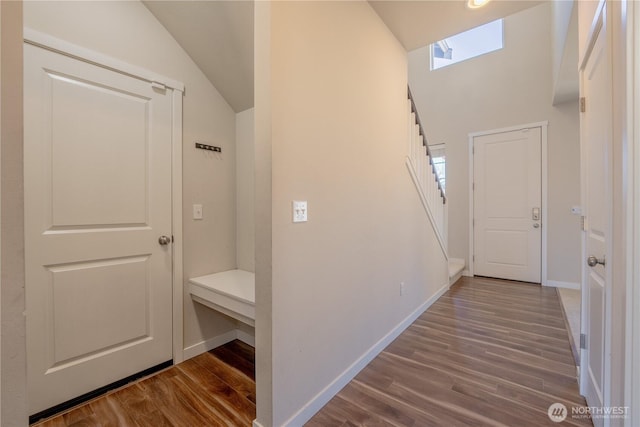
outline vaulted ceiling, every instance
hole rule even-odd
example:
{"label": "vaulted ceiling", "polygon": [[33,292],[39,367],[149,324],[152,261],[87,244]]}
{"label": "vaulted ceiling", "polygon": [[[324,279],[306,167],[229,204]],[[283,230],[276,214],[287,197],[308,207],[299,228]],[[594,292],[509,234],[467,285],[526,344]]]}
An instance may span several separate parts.
{"label": "vaulted ceiling", "polygon": [[[253,107],[253,1],[175,1],[143,0],[146,6],[182,46],[236,112]],[[466,0],[369,0],[371,6],[408,51],[496,19],[501,18],[541,3],[541,1],[516,0],[508,1],[493,1],[481,9],[471,10],[466,7]]]}
{"label": "vaulted ceiling", "polygon": [[243,111],[253,106],[253,16],[254,12],[253,1],[175,1],[145,0],[145,5],[172,35],[236,112]]}

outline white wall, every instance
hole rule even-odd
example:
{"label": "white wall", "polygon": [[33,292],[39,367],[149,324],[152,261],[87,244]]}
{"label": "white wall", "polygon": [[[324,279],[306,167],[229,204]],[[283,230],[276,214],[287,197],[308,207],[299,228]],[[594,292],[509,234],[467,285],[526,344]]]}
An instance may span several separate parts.
{"label": "white wall", "polygon": [[578,75],[576,71],[578,64],[578,7],[575,1],[570,0],[568,1],[558,1],[552,2],[552,46],[553,100],[554,105],[573,100],[577,100],[579,95],[579,83]]}
{"label": "white wall", "polygon": [[[574,11],[574,0],[567,0],[569,1],[555,2],[552,3],[552,69],[554,80],[554,84],[560,69],[566,40],[569,29],[569,25]],[[577,5],[575,9],[577,10]]]}
{"label": "white wall", "polygon": [[[270,6],[256,5],[256,236],[257,310],[258,422],[265,426],[301,425],[313,412],[313,399],[420,305],[448,283],[448,267],[406,167],[408,117],[406,112],[407,68],[406,52],[366,2],[273,2]],[[291,200],[308,200],[308,223],[291,223]],[[405,282],[405,294],[400,296],[400,283]]]}
{"label": "white wall", "polygon": [[[142,3],[137,1],[105,2],[30,2],[24,3],[24,21],[26,26],[183,82],[186,88],[183,113],[183,133],[184,279],[236,268],[235,224],[235,113],[185,52]],[[235,329],[235,322],[196,303],[185,292],[184,299],[184,346],[188,347]],[[222,154],[216,155],[193,148],[196,141],[222,146]],[[203,204],[204,219],[200,221],[191,220],[193,203]]]}
{"label": "white wall", "polygon": [[22,2],[0,2],[0,179],[0,235],[0,268],[1,332],[0,375],[2,379],[0,390],[1,399],[0,404],[1,415],[0,425],[8,427],[22,427],[28,424],[26,385],[26,370],[24,280],[23,187],[23,168],[22,153],[23,149],[22,48]]}
{"label": "white wall", "polygon": [[546,3],[511,16],[504,20],[504,49],[434,71],[429,71],[429,52],[427,47],[409,52],[409,81],[428,138],[435,143],[447,143],[447,194],[449,205],[449,256],[459,258],[464,258],[469,266],[468,193],[468,133],[482,131],[548,120],[549,197],[547,230],[548,236],[548,279],[559,282],[580,283],[580,218],[569,213],[571,206],[580,204],[579,161],[579,115],[576,101],[552,106],[550,96],[553,86],[551,48],[551,3]]}
{"label": "white wall", "polygon": [[578,2],[579,40],[578,39],[579,47],[579,59],[581,60],[585,57],[589,39],[594,27],[596,15],[596,13],[599,9],[601,1],[599,0],[579,0]]}
{"label": "white wall", "polygon": [[236,227],[236,249],[237,267],[243,270],[255,272],[255,246],[254,237],[255,229],[254,225],[255,169],[254,152],[255,148],[254,139],[254,109],[252,108],[236,114],[236,216],[237,220]]}
{"label": "white wall", "polygon": [[[236,114],[236,242],[236,250],[237,268],[247,271],[255,272],[255,188],[255,155],[254,130],[255,112],[252,108]],[[255,329],[241,322],[236,322],[236,327],[238,331],[238,337],[255,346]]]}

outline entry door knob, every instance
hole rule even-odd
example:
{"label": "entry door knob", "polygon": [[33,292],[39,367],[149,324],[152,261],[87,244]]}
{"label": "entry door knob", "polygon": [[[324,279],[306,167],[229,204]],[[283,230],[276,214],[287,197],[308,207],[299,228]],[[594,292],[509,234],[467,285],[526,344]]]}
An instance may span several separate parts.
{"label": "entry door knob", "polygon": [[606,262],[606,260],[603,256],[603,259],[599,259],[592,255],[590,256],[589,256],[587,260],[587,264],[591,267],[594,267],[599,264],[605,266]]}
{"label": "entry door knob", "polygon": [[158,241],[160,245],[168,245],[170,242],[171,244],[171,238],[167,236],[164,235],[159,237]]}

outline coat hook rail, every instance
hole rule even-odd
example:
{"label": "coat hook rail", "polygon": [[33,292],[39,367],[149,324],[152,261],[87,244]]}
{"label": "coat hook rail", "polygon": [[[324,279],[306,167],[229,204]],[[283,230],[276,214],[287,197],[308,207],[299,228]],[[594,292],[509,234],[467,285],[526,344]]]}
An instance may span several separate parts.
{"label": "coat hook rail", "polygon": [[196,148],[210,151],[217,152],[221,153],[222,150],[221,147],[213,146],[200,143],[196,142],[195,145]]}

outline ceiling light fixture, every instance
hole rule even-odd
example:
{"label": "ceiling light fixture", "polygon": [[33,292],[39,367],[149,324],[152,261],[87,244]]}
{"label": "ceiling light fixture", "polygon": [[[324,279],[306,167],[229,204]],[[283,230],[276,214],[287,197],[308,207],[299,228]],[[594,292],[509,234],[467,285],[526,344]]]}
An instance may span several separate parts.
{"label": "ceiling light fixture", "polygon": [[468,8],[473,9],[477,9],[487,4],[490,0],[468,0],[467,5]]}

